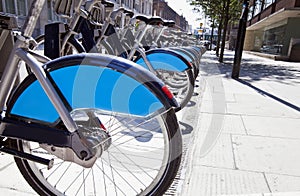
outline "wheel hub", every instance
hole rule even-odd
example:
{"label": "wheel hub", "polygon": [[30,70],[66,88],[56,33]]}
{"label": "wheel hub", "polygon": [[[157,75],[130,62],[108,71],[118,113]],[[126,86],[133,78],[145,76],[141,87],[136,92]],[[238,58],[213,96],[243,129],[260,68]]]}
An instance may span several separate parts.
{"label": "wheel hub", "polygon": [[[66,161],[74,162],[84,167],[88,168],[92,167],[96,160],[101,157],[102,153],[110,147],[111,143],[111,138],[108,132],[100,120],[95,113],[96,110],[88,109],[78,109],[71,112],[71,116],[77,125],[78,128],[77,133],[79,135],[79,139],[80,145],[84,145],[89,151],[88,153],[86,150],[80,151],[80,155],[78,155],[70,148],[66,148],[50,146],[45,144],[41,144],[39,145],[50,153]],[[78,142],[75,141],[72,145],[72,149],[77,149]]]}

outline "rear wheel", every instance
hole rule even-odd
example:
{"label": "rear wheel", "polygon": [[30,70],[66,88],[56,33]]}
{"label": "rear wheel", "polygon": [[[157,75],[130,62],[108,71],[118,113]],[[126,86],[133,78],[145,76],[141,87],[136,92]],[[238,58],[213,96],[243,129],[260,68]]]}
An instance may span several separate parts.
{"label": "rear wheel", "polygon": [[[38,194],[43,195],[161,195],[168,189],[176,175],[181,160],[182,140],[174,109],[169,104],[165,103],[157,109],[149,101],[149,111],[146,115],[121,112],[98,107],[92,108],[86,104],[88,99],[80,92],[65,94],[63,89],[70,90],[68,85],[72,78],[67,72],[73,73],[74,68],[77,80],[86,78],[80,76],[80,71],[86,75],[90,69],[92,73],[99,68],[95,66],[89,66],[87,62],[101,63],[100,57],[91,55],[91,59],[85,59],[84,65],[76,67],[82,62],[81,58],[61,58],[53,62],[58,66],[66,65],[53,71],[51,67],[47,69],[63,95],[65,96],[72,109],[70,113],[78,127],[81,136],[91,144],[91,149],[100,149],[96,161],[92,166],[87,168],[55,156],[57,148],[50,145],[20,140],[16,141],[15,146],[18,150],[49,159],[54,159],[53,167],[49,169],[44,165],[23,159],[15,158],[16,163],[20,171],[26,180]],[[23,103],[21,99],[24,92],[30,93],[36,82],[28,82],[35,79],[32,75],[27,78],[27,82],[22,83],[11,100],[16,100],[16,105]],[[123,81],[119,85],[123,85],[126,75],[120,73],[103,66],[101,81],[106,78],[112,83],[114,77],[103,75],[115,73],[121,77],[115,81]],[[125,96],[117,92],[109,98],[108,103],[114,103],[115,99],[121,99],[122,102],[116,102],[119,104],[123,103],[127,104]],[[22,119],[16,112],[17,108],[12,101],[8,108],[9,115],[18,115],[19,120],[25,120],[29,118]],[[137,94],[139,89],[148,84],[142,83],[129,96],[132,100]],[[133,100],[130,104],[138,104],[137,110],[147,103],[144,95],[143,102],[139,103]],[[114,58],[111,67],[115,69],[122,61]],[[117,87],[111,88],[115,91],[120,90],[125,94],[128,87],[126,88]],[[70,103],[87,106],[77,108]],[[136,72],[135,68],[131,67],[129,74]],[[62,129],[61,122],[56,124]],[[78,85],[87,84],[78,81]],[[75,99],[75,94],[82,98]],[[102,97],[95,97],[96,102]],[[106,56],[102,61],[112,57]],[[153,88],[149,93],[157,91]],[[119,106],[112,104],[114,109]],[[126,68],[124,62],[121,68]],[[90,76],[88,82],[94,78]],[[83,85],[82,90],[88,88]],[[141,69],[138,76],[143,73]],[[65,80],[61,81],[60,75]],[[98,76],[94,81],[99,81]],[[74,87],[74,82],[69,84]],[[97,82],[95,89],[99,87]],[[28,103],[24,97],[24,103]],[[100,88],[99,92],[103,92]]]}
{"label": "rear wheel", "polygon": [[[41,147],[37,142],[18,141],[17,146],[18,150],[49,159],[54,159],[54,166],[48,170],[46,166],[33,162],[22,159],[15,158],[16,163],[21,173],[34,190],[41,195],[160,195],[164,193],[173,181],[180,163],[181,139],[178,133],[173,133],[168,124],[166,118],[171,118],[170,113],[158,114],[148,119],[118,114],[111,114],[101,111],[95,111],[109,133],[111,141],[104,150],[102,154],[91,168],[84,168],[74,163],[61,160],[52,155]],[[99,129],[99,127],[93,127],[91,123],[86,129],[91,131],[90,134],[96,134],[95,130]],[[74,118],[85,118],[79,115]],[[78,119],[78,126],[82,120]],[[89,121],[92,119],[85,119]]]}

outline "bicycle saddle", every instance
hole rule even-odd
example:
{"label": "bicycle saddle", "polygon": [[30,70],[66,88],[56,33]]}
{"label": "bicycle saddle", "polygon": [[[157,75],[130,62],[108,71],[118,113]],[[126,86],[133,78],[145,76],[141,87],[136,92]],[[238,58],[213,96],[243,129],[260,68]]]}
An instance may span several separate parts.
{"label": "bicycle saddle", "polygon": [[134,12],[130,10],[126,9],[124,9],[124,13],[131,18],[134,16]]}
{"label": "bicycle saddle", "polygon": [[172,20],[164,20],[163,22],[163,26],[170,27],[174,27],[175,26],[175,22]]}
{"label": "bicycle saddle", "polygon": [[162,18],[157,16],[149,17],[148,17],[144,15],[138,15],[137,14],[136,19],[140,20],[144,22],[148,25],[151,25],[164,24],[164,22]]}
{"label": "bicycle saddle", "polygon": [[102,4],[106,7],[114,7],[114,3],[110,1],[102,0],[101,3]]}

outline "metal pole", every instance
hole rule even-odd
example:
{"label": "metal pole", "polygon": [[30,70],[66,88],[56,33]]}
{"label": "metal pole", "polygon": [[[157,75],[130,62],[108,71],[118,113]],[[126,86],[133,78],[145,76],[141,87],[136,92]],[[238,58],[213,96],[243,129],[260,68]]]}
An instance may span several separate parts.
{"label": "metal pole", "polygon": [[247,21],[248,14],[249,8],[249,0],[244,0],[243,3],[243,9],[239,23],[239,27],[237,37],[237,41],[235,51],[234,61],[233,65],[232,74],[232,78],[237,79],[239,78],[240,67],[243,49],[245,37]]}

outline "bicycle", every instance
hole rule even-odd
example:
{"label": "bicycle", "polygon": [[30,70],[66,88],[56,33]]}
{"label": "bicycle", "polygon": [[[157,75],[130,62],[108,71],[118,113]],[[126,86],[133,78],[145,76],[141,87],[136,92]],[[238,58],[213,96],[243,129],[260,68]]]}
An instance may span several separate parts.
{"label": "bicycle", "polygon": [[[185,107],[191,98],[193,94],[196,75],[193,73],[196,71],[196,67],[188,61],[188,58],[184,54],[169,48],[159,48],[153,47],[152,43],[156,40],[147,44],[147,41],[145,39],[147,31],[149,35],[149,30],[155,26],[162,26],[168,28],[174,26],[174,22],[170,21],[165,21],[158,17],[149,17],[138,15],[134,18],[145,23],[145,25],[136,34],[135,39],[129,38],[134,36],[130,30],[130,28],[128,28],[123,39],[126,40],[127,50],[130,51],[128,55],[128,59],[134,59],[134,63],[135,62],[145,67],[153,70],[159,78],[161,78],[175,95],[179,103],[181,108]],[[160,28],[162,29],[158,36],[166,28]],[[144,42],[143,47],[141,47],[141,42]],[[149,48],[149,50],[145,51],[144,48]]]}
{"label": "bicycle", "polygon": [[[12,30],[9,25],[11,17],[1,17],[1,33],[0,38],[13,42],[12,48],[7,48],[9,56],[6,60],[0,86],[0,109],[1,113],[0,122],[0,151],[14,156],[17,167],[31,187],[40,195],[97,195],[101,194],[150,195],[162,195],[174,180],[181,159],[182,141],[174,109],[178,106],[173,96],[159,79],[150,72],[125,59],[108,55],[92,54],[85,53],[69,55],[52,60],[30,49],[31,44],[37,44],[31,36],[45,0],[33,0],[27,17],[21,30],[17,32]],[[16,80],[20,66],[26,66],[30,68],[30,73],[20,83]]]}
{"label": "bicycle", "polygon": [[[52,59],[65,54],[70,50],[66,46],[71,46],[72,50],[70,51],[75,51],[79,53],[84,51],[101,52],[105,50],[108,54],[120,56],[133,60],[130,55],[124,53],[126,49],[123,46],[124,42],[118,37],[117,30],[114,25],[117,17],[123,13],[132,17],[134,13],[121,7],[115,10],[105,11],[107,7],[112,8],[113,6],[106,1],[95,1],[91,4],[84,4],[81,9],[74,9],[74,15],[68,25],[66,32],[62,32],[58,42],[61,42],[61,47],[57,49],[53,49],[48,51],[54,51],[56,55],[46,55]],[[184,107],[190,99],[193,93],[194,80],[192,76],[192,69],[187,61],[179,54],[169,50],[163,49],[152,51],[150,53],[142,51],[138,46],[132,46],[131,51],[137,51],[141,55],[141,59],[136,59],[135,62],[141,65],[145,68],[149,70],[166,83],[175,97],[180,106],[175,110],[177,111]],[[41,45],[54,41],[52,40],[47,40],[45,36],[39,36],[36,41]],[[94,39],[94,31],[98,31],[93,28],[94,26],[101,27],[99,36]],[[73,35],[82,33],[81,44],[79,42]],[[176,72],[183,76],[185,81],[181,82],[178,78]],[[106,19],[99,13],[104,13],[108,12]],[[158,62],[151,59],[158,57],[162,60]],[[106,6],[101,7],[102,3]],[[82,13],[86,13],[83,17]],[[173,63],[170,63],[170,58]]]}

